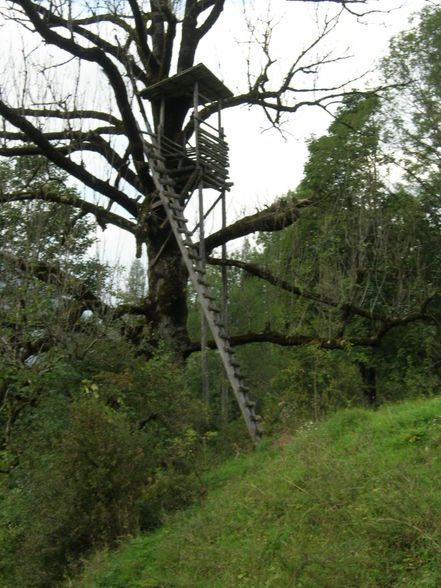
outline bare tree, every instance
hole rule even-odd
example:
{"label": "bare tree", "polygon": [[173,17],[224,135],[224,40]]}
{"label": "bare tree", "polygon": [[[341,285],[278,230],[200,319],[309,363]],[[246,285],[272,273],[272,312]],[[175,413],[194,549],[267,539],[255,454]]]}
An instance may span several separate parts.
{"label": "bare tree", "polygon": [[[0,201],[23,201],[37,199],[56,202],[77,208],[81,214],[92,214],[102,228],[112,224],[135,236],[139,254],[145,244],[148,257],[148,295],[134,311],[144,315],[151,332],[171,342],[177,351],[185,354],[190,348],[186,329],[187,313],[186,287],[188,277],[163,209],[158,203],[157,192],[143,148],[142,134],[146,129],[142,114],[145,109],[156,131],[160,121],[159,103],[153,99],[149,103],[144,97],[147,87],[194,66],[199,43],[215,26],[223,11],[226,0],[171,0],[79,2],[68,0],[10,0],[3,8],[3,18],[32,33],[23,50],[23,70],[2,81],[0,88],[0,114],[3,120],[0,156],[43,155],[84,186],[83,192],[66,196],[44,187],[0,194]],[[323,30],[292,62],[283,76],[276,83],[271,68],[277,59],[271,54],[270,38],[271,22],[263,32],[261,47],[264,57],[259,75],[249,75],[247,90],[223,100],[222,109],[245,105],[261,107],[272,125],[280,126],[283,116],[312,105],[324,108],[344,95],[345,85],[317,88],[315,74],[320,66],[339,60],[329,54],[318,60],[316,53],[317,44],[338,24],[335,16],[325,20]],[[207,252],[236,238],[258,231],[277,231],[295,222],[302,207],[309,206],[313,201],[291,197],[282,208],[276,205],[256,214],[242,218],[207,239]],[[187,140],[193,132],[187,118],[192,106],[190,99],[185,97],[165,102],[165,137],[175,142]],[[368,4],[368,0],[329,0],[344,10]],[[207,119],[218,110],[218,102],[211,101],[202,109],[201,118]],[[261,340],[261,336],[248,335],[244,341]],[[316,5],[319,0],[301,0]]]}

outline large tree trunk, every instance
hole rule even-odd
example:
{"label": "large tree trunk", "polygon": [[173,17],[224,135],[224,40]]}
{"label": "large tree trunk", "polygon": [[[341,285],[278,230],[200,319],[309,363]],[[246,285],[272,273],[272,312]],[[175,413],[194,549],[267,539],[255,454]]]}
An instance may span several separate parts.
{"label": "large tree trunk", "polygon": [[161,225],[164,219],[158,216],[154,221],[150,220],[146,240],[149,263],[148,273],[149,297],[153,334],[155,338],[161,339],[171,346],[178,356],[183,357],[189,345],[187,329],[187,289],[188,273],[185,267],[179,248],[168,224],[163,227]]}

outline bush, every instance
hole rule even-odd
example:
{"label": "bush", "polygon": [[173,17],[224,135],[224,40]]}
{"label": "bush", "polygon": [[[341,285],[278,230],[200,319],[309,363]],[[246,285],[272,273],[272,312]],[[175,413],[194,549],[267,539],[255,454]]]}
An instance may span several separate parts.
{"label": "bush", "polygon": [[20,465],[13,475],[14,488],[8,495],[3,516],[8,515],[8,525],[12,532],[15,556],[20,553],[19,565],[15,566],[11,585],[38,588],[49,587],[61,579],[66,565],[100,546],[116,544],[120,538],[136,531],[138,524],[137,506],[143,490],[147,471],[143,436],[132,427],[125,415],[116,411],[95,397],[85,397],[72,402],[67,427],[52,434],[45,449],[39,454],[36,444],[31,444],[29,451],[23,454]]}
{"label": "bush", "polygon": [[102,546],[112,547],[122,538],[144,528],[158,527],[167,512],[179,509],[201,496],[205,490],[200,474],[206,415],[201,402],[194,400],[185,387],[184,372],[162,349],[148,362],[129,356],[112,371],[103,370],[103,363],[99,364],[99,371],[91,373],[91,365],[61,363],[45,373],[38,381],[38,402],[24,410],[15,426],[8,463],[18,458],[19,463],[0,488],[0,574],[7,587],[48,587],[54,585],[86,556]]}

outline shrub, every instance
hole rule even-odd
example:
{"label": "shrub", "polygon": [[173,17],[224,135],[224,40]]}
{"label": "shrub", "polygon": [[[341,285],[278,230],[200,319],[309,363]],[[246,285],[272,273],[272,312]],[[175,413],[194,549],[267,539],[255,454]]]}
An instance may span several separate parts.
{"label": "shrub", "polygon": [[50,586],[61,579],[66,565],[100,546],[115,544],[120,538],[136,531],[138,523],[137,505],[143,490],[147,469],[143,436],[132,427],[125,415],[116,411],[95,397],[85,397],[72,402],[67,427],[52,434],[46,449],[39,453],[34,443],[23,456],[20,464],[13,476],[15,485],[9,496],[6,506],[9,526],[15,539],[15,554],[20,553],[20,563],[14,569],[14,585],[34,588]]}

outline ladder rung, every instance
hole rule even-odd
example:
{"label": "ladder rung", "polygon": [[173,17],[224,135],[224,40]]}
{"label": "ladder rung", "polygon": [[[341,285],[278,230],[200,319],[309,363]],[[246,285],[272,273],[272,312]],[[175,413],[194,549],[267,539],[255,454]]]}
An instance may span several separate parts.
{"label": "ladder rung", "polygon": [[190,237],[191,235],[191,231],[190,231],[185,227],[178,227],[178,229],[180,233],[186,235],[184,236]]}

